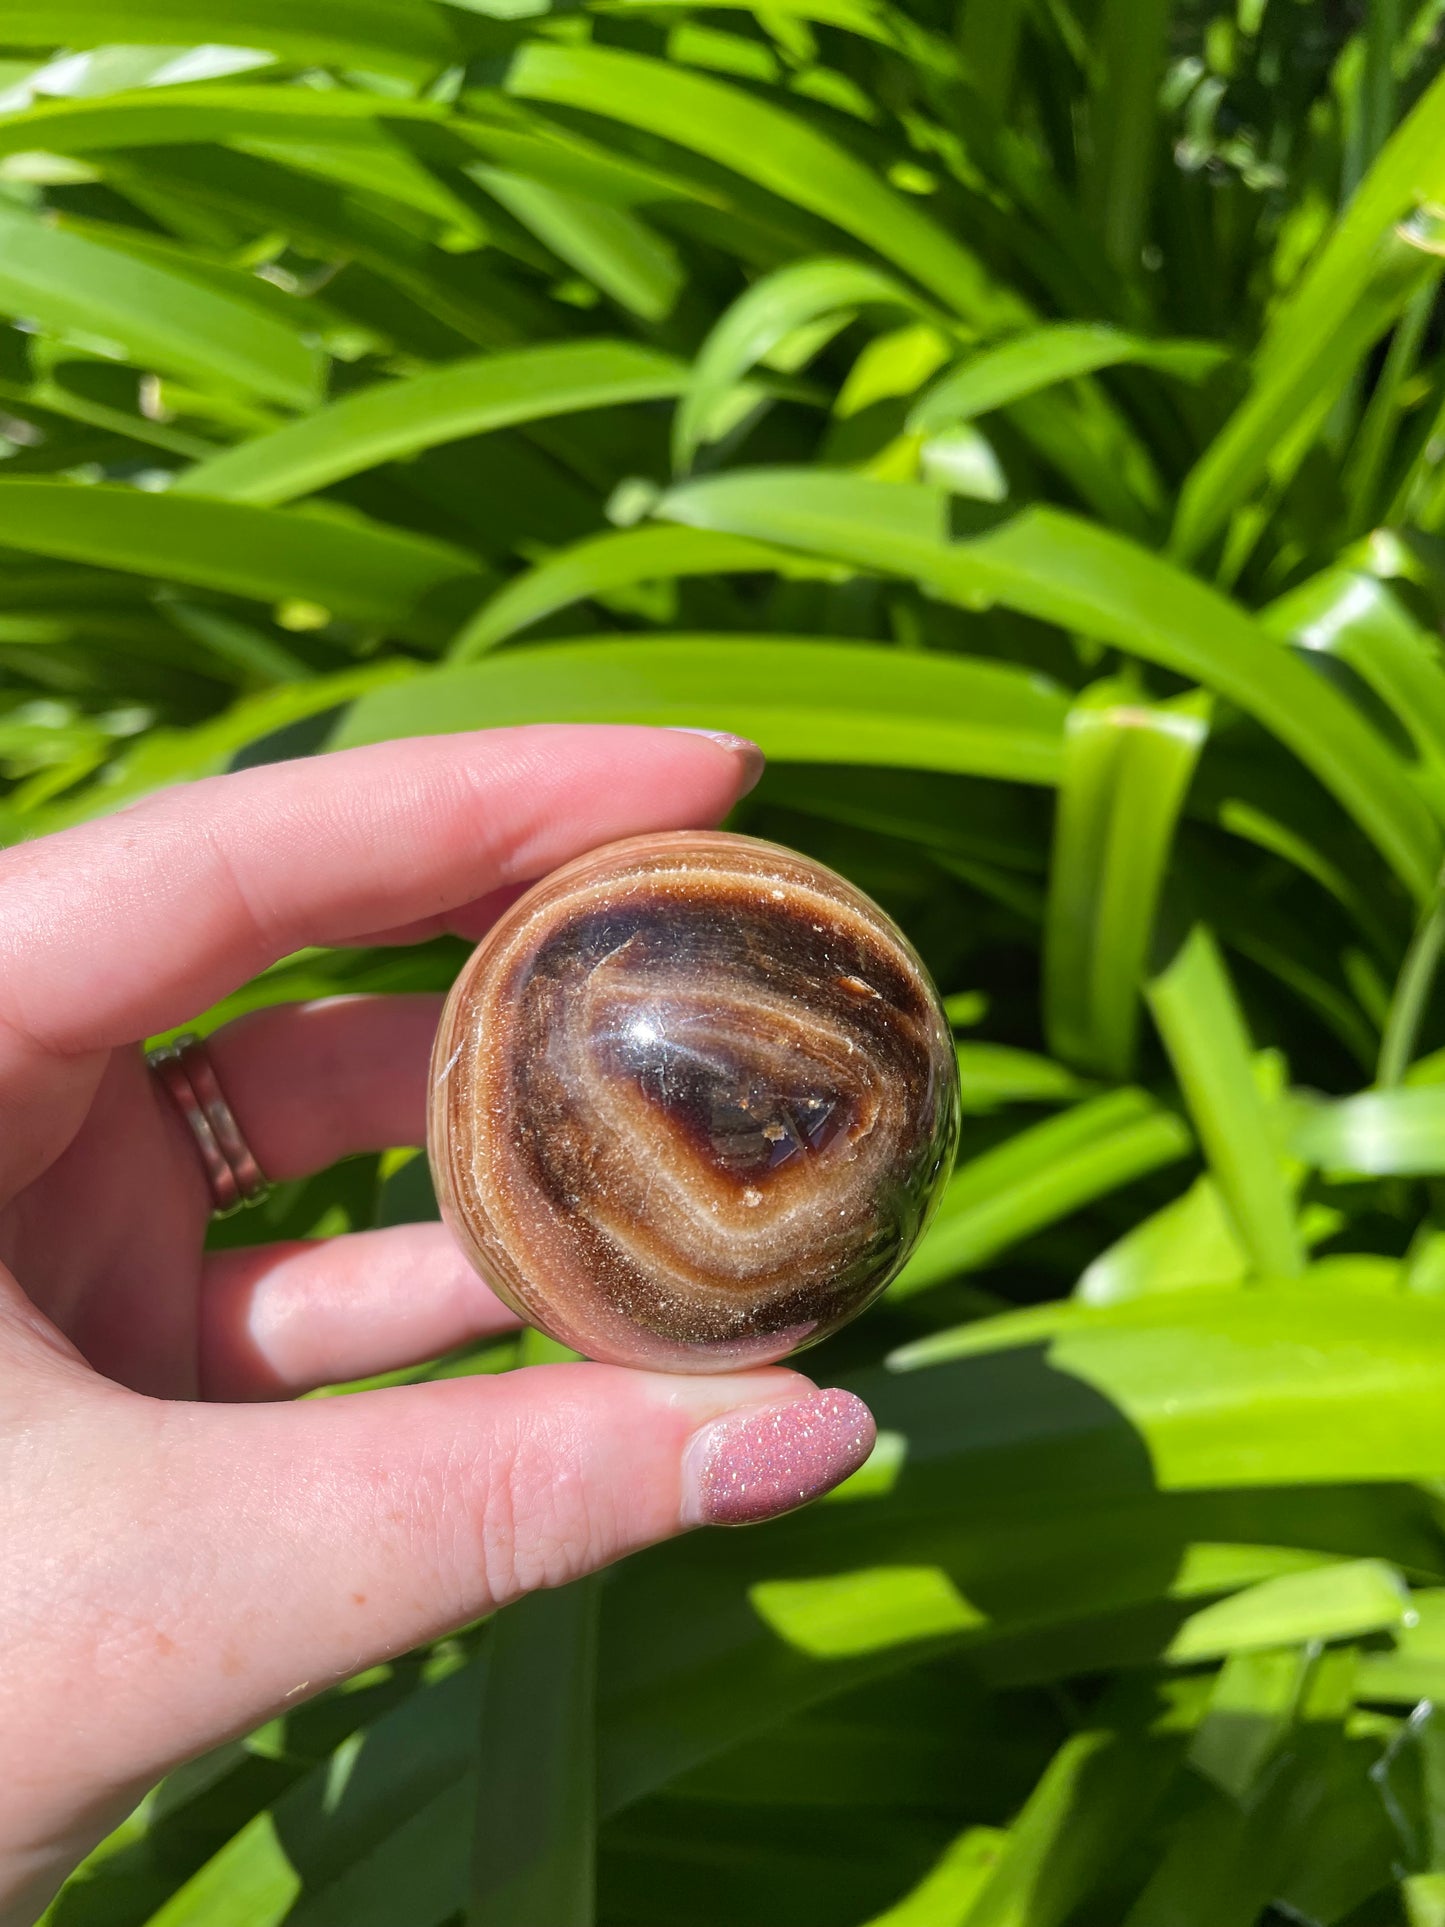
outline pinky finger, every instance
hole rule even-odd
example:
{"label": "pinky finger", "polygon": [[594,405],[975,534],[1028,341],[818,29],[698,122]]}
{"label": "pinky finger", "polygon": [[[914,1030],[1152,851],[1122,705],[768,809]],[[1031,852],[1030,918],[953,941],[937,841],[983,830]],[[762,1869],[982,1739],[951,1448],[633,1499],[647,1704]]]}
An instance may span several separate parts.
{"label": "pinky finger", "polygon": [[520,1321],[487,1290],[441,1224],[416,1224],[316,1241],[270,1245],[219,1253],[208,1259],[201,1294],[201,1386],[205,1398],[226,1402],[287,1398],[318,1387],[419,1364],[457,1346],[515,1328]]}

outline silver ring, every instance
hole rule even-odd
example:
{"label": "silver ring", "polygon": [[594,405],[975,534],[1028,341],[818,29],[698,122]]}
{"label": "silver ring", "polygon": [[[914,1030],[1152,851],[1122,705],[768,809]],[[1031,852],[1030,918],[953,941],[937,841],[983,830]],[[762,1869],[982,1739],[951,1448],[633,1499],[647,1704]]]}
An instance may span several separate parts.
{"label": "silver ring", "polygon": [[221,1088],[207,1049],[200,1039],[190,1033],[147,1053],[146,1061],[189,1125],[200,1155],[212,1197],[213,1216],[226,1217],[246,1207],[261,1204],[272,1188],[244,1137]]}

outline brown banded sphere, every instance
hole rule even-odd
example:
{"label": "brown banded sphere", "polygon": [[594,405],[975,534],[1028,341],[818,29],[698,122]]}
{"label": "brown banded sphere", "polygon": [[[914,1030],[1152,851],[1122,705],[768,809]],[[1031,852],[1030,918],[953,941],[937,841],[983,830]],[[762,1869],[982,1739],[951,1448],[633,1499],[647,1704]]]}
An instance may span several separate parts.
{"label": "brown banded sphere", "polygon": [[791,850],[733,834],[680,832],[629,839],[594,852],[549,876],[498,921],[464,969],[445,1007],[433,1063],[429,1150],[444,1215],[476,1268],[525,1320],[595,1359],[665,1371],[719,1371],[766,1363],[831,1334],[886,1287],[922,1233],[952,1159],[959,1124],[956,1062],[949,1028],[923,964],[885,913],[839,876]]}

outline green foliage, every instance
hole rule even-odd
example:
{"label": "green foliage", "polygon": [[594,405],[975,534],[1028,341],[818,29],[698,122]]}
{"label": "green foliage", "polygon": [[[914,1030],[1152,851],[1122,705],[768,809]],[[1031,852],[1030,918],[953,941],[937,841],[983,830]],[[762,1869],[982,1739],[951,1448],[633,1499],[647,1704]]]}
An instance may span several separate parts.
{"label": "green foliage", "polygon": [[[7,0],[0,17],[0,835],[35,836],[174,781],[350,742],[538,719],[674,721],[755,735],[773,764],[737,821],[837,864],[898,914],[932,965],[958,1029],[967,1121],[958,1169],[931,1236],[882,1306],[807,1362],[871,1399],[884,1433],[871,1465],[812,1512],[748,1534],[694,1537],[356,1681],[168,1780],[66,1888],[51,1927],[708,1927],[1237,1927],[1445,1920],[1445,1127],[1445,660],[1445,93],[1440,0],[784,0],[751,9],[728,0]],[[433,1210],[422,1162],[394,1152],[283,1190],[229,1239],[398,1222]],[[445,985],[460,946],[289,958],[202,1022],[285,997]],[[534,1354],[513,1340],[430,1369],[509,1371]]]}

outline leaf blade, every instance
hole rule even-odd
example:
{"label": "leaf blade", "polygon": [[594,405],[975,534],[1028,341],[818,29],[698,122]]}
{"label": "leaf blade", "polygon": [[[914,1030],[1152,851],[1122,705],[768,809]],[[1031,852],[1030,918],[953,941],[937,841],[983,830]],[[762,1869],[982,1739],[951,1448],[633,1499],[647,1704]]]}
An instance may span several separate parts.
{"label": "leaf blade", "polygon": [[683,366],[670,358],[627,343],[598,341],[535,347],[476,358],[363,390],[270,435],[252,439],[193,468],[179,482],[176,492],[274,508],[385,462],[404,458],[448,441],[572,412],[669,397],[679,392],[684,378]]}

